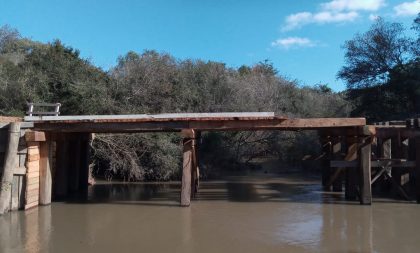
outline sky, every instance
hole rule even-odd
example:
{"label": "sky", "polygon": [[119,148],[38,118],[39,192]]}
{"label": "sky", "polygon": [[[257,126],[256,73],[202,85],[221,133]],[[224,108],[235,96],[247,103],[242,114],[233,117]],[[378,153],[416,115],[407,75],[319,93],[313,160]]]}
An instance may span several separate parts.
{"label": "sky", "polygon": [[116,65],[118,57],[130,51],[142,52],[147,49],[168,53],[179,59],[189,58],[225,62],[227,66],[236,68],[242,65],[252,65],[265,60],[271,61],[280,74],[303,85],[327,84],[337,91],[345,89],[345,83],[341,80],[337,80],[336,75],[344,63],[344,51],[342,46],[346,40],[352,39],[356,32],[365,32],[379,15],[390,22],[400,22],[409,27],[420,9],[420,0],[253,0],[120,0],[110,1],[74,0],[70,1],[46,0],[29,1],[13,0],[0,0],[0,26],[7,24],[16,29],[24,36],[37,41],[48,42],[59,39],[66,45],[80,50],[81,56],[88,59],[96,65],[106,70]]}

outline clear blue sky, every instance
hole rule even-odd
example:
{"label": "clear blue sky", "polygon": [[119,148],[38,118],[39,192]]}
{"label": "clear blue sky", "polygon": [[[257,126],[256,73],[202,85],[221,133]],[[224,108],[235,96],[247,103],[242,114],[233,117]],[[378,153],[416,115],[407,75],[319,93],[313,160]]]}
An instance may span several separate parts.
{"label": "clear blue sky", "polygon": [[0,26],[7,24],[19,30],[23,36],[42,42],[47,42],[57,39],[81,51],[81,55],[106,70],[116,64],[116,58],[132,50],[138,52],[148,49],[169,53],[178,58],[190,58],[225,62],[228,66],[238,67],[244,64],[250,65],[268,59],[273,62],[274,66],[286,77],[299,80],[301,84],[312,85],[318,83],[326,83],[336,90],[341,90],[345,87],[342,81],[336,79],[336,73],[343,64],[343,51],[341,47],[345,40],[351,39],[356,32],[365,32],[372,23],[375,16],[379,15],[390,21],[398,21],[410,26],[416,12],[420,11],[420,0],[283,0],[198,0],[146,0],[130,1],[126,0],[110,1],[104,0],[100,1],[80,0],[67,1],[41,0],[34,1],[0,0]]}

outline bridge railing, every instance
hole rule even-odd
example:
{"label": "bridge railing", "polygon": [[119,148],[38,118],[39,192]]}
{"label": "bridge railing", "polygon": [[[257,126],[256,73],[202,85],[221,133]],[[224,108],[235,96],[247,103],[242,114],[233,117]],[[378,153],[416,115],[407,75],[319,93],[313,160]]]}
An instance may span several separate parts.
{"label": "bridge railing", "polygon": [[[60,115],[60,110],[61,104],[59,103],[27,103],[28,107],[27,115],[30,116],[56,116]],[[53,109],[53,111],[49,111],[49,109]],[[37,110],[34,109],[36,108]]]}

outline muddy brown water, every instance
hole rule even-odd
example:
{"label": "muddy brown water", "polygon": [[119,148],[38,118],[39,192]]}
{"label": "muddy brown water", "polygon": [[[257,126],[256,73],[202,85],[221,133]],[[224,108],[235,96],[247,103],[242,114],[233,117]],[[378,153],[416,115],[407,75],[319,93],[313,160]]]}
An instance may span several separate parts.
{"label": "muddy brown water", "polygon": [[10,213],[0,217],[0,252],[102,252],[181,252],[185,253],[194,252],[206,253],[225,252],[390,252],[420,252],[420,205],[412,203],[375,199],[373,206],[361,206],[356,202],[346,202],[340,193],[322,193],[318,179],[300,175],[261,175],[229,177],[222,181],[211,181],[202,183],[200,193],[189,209],[178,207],[179,191],[180,187],[179,182],[155,183],[109,183],[101,182],[90,188],[87,194],[77,196],[64,202],[55,202],[51,205],[24,211]]}

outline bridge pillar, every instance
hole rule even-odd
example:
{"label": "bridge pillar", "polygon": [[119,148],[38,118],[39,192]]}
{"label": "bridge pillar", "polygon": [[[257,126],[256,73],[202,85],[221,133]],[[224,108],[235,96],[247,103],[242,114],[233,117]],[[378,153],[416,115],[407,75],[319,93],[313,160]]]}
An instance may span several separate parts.
{"label": "bridge pillar", "polygon": [[197,189],[198,175],[198,170],[197,151],[196,146],[197,142],[196,140],[197,136],[196,132],[192,129],[184,129],[181,133],[183,140],[183,158],[182,181],[180,201],[180,205],[186,207],[190,205],[192,195],[193,197]]}
{"label": "bridge pillar", "polygon": [[51,203],[52,187],[52,175],[51,171],[52,167],[51,163],[52,161],[52,144],[51,140],[47,134],[46,142],[40,142],[40,151],[39,169],[40,173],[39,178],[39,205],[47,205]]}

